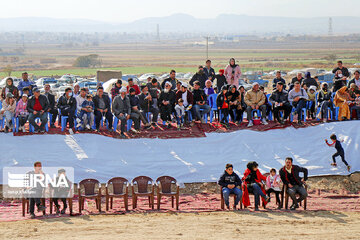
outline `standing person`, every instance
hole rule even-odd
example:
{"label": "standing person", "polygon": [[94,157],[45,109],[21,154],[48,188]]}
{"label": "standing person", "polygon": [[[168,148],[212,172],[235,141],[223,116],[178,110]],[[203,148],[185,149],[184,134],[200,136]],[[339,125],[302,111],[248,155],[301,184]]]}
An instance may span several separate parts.
{"label": "standing person", "polygon": [[115,84],[113,88],[111,90],[111,98],[112,100],[118,95],[120,90],[122,86],[122,80],[120,79],[118,79]]}
{"label": "standing person", "polygon": [[318,106],[321,109],[318,118],[323,120],[323,122],[327,122],[328,116],[328,109],[329,107],[331,112],[332,111],[334,117],[335,115],[335,109],[333,105],[334,105],[332,99],[332,92],[328,89],[328,85],[325,81],[321,86],[321,90],[319,92],[317,102],[318,102]]}
{"label": "standing person", "polygon": [[131,111],[131,115],[130,113],[131,118],[134,122],[135,133],[136,131],[137,133],[140,129],[140,121],[143,123],[145,128],[148,128],[152,125],[150,124],[149,124],[146,118],[140,109],[140,102],[138,97],[136,94],[136,90],[130,87],[129,96]]}
{"label": "standing person", "polygon": [[49,105],[48,111],[51,116],[52,116],[51,119],[50,127],[53,128],[55,128],[55,124],[58,113],[58,110],[56,106],[55,97],[56,96],[51,93],[51,88],[49,84],[45,84],[44,88],[45,90],[44,96],[48,99]]}
{"label": "standing person", "polygon": [[229,208],[230,210],[229,201],[230,194],[235,194],[236,196],[233,208],[235,211],[242,197],[242,191],[238,188],[242,186],[242,182],[239,176],[234,172],[232,164],[226,164],[226,168],[224,172],[221,176],[218,182],[218,183],[222,188],[222,192],[225,204],[228,210]]}
{"label": "standing person", "polygon": [[250,162],[247,164],[247,168],[244,173],[243,179],[242,179],[244,183],[243,186],[244,195],[243,200],[244,206],[246,207],[250,205],[249,194],[247,193],[252,193],[254,194],[255,202],[255,211],[259,211],[260,200],[260,196],[262,197],[265,204],[269,201],[270,197],[266,195],[265,186],[262,182],[262,181],[266,181],[266,177],[263,176],[259,171],[257,162]]}
{"label": "standing person", "polygon": [[[284,85],[282,82],[278,82],[276,86],[276,90],[272,93],[269,99],[272,105],[273,109],[274,118],[282,125],[285,124],[285,121],[289,116],[291,112],[292,108],[288,100],[288,92],[283,89]],[[284,110],[284,114],[283,121],[280,117],[280,110]]]}
{"label": "standing person", "polygon": [[205,72],[204,74],[203,66],[199,66],[198,68],[198,72],[194,74],[192,78],[189,83],[192,86],[194,86],[195,82],[198,81],[202,90],[203,89],[205,88],[205,82],[209,79],[206,76]]}
{"label": "standing person", "polygon": [[213,68],[211,66],[211,60],[207,59],[209,60],[206,60],[206,64],[204,69],[203,69],[207,79],[209,79],[210,76],[213,80],[215,77],[215,72]]}
{"label": "standing person", "polygon": [[61,112],[61,116],[68,116],[68,118],[67,120],[69,124],[69,133],[72,134],[73,134],[74,123],[76,111],[77,104],[76,106],[76,100],[73,96],[73,93],[71,88],[70,87],[65,89],[65,93],[59,98],[57,106],[58,106],[58,108]]}
{"label": "standing person", "polygon": [[[279,195],[280,195],[281,191],[280,186],[281,180],[280,176],[276,174],[276,169],[272,168],[270,171],[270,175],[268,177],[267,175],[266,182],[267,190],[266,192],[269,197],[271,193],[275,193],[276,197],[276,201],[278,205],[278,209],[281,209],[281,203]],[[270,199],[269,200],[270,202]]]}
{"label": "standing person", "polygon": [[336,158],[338,156],[340,156],[343,162],[347,168],[347,169],[350,173],[351,167],[347,162],[345,159],[345,152],[340,142],[335,134],[332,134],[330,137],[330,138],[332,141],[332,143],[329,143],[327,139],[325,139],[326,144],[330,147],[336,147],[334,148],[338,151],[336,153],[332,155],[333,164],[332,162],[331,164],[332,166],[337,167]]}
{"label": "standing person", "polygon": [[21,98],[18,102],[16,106],[15,117],[18,117],[19,119],[19,124],[18,129],[23,132],[25,132],[25,126],[24,126],[27,121],[29,114],[29,113],[27,109],[28,96],[25,94],[23,94]]}
{"label": "standing person", "polygon": [[288,99],[291,105],[295,108],[296,108],[296,112],[298,117],[298,124],[301,125],[302,125],[302,109],[306,107],[306,101],[308,100],[308,96],[306,92],[301,86],[299,82],[296,82],[294,85],[294,89],[291,90],[288,95]]}
{"label": "standing person", "polygon": [[[219,111],[219,114],[220,124],[224,125],[227,128],[229,128],[228,116],[229,114],[229,101],[227,95],[227,93],[228,91],[226,86],[223,86],[221,90],[216,99],[216,104]],[[222,118],[221,119],[220,112],[221,111]]]}
{"label": "standing person", "polygon": [[[94,113],[95,106],[92,100],[92,95],[88,94],[86,97],[86,100],[82,102],[81,109],[79,116],[79,120],[80,118],[82,121],[80,125],[81,126],[85,126],[84,128],[87,130],[91,130],[91,127],[88,121],[88,120],[93,119],[94,115],[93,113]],[[90,121],[91,124],[94,121]],[[84,116],[85,115],[87,116]]]}
{"label": "standing person", "polygon": [[[29,201],[29,212],[32,220],[33,219],[36,217],[34,213],[35,209],[35,205],[37,206],[38,212],[44,211],[46,208],[46,207],[42,205],[40,199],[42,195],[43,197],[43,187],[39,184],[41,183],[37,183],[37,185],[32,188],[29,192],[32,193],[32,196],[30,196]],[[44,175],[43,171],[42,170],[42,166],[41,162],[35,162],[34,165],[34,170],[29,172],[28,174],[31,175]],[[36,176],[32,177],[35,178],[35,177]]]}
{"label": "standing person", "polygon": [[[28,118],[30,125],[31,123],[34,127],[34,133],[38,133],[39,131],[43,133],[45,132],[45,125],[47,124],[48,118],[48,113],[49,103],[46,97],[45,96],[40,94],[40,90],[38,88],[34,88],[33,91],[34,95],[28,100],[27,109],[29,113],[29,118]],[[40,118],[41,123],[40,128],[35,121],[36,118]]]}
{"label": "standing person", "polygon": [[175,107],[177,122],[178,131],[179,129],[183,127],[185,114],[184,100],[181,98],[179,98]]}
{"label": "standing person", "polygon": [[350,88],[351,84],[355,83],[354,84],[358,87],[359,90],[360,88],[360,71],[358,70],[357,69],[354,73],[354,78],[348,82],[348,83],[347,87]]}
{"label": "standing person", "polygon": [[239,80],[241,76],[241,70],[238,64],[235,63],[235,59],[233,58],[231,58],[225,70],[225,75],[227,82],[228,85],[235,85],[237,89],[239,86]]}
{"label": "standing person", "polygon": [[220,69],[219,72],[219,74],[215,75],[216,83],[216,87],[219,92],[222,88],[222,86],[227,84],[227,82],[226,78],[224,74],[225,70],[224,69]]}
{"label": "standing person", "polygon": [[29,89],[29,93],[27,94],[28,96],[34,94],[32,93],[33,88],[37,87],[36,86],[34,82],[29,80],[28,78],[28,74],[29,73],[26,72],[22,73],[22,78],[23,80],[19,82],[17,89],[21,91],[21,95],[23,92],[23,88],[27,87]]}
{"label": "standing person", "polygon": [[333,72],[335,74],[334,81],[333,92],[335,92],[341,88],[341,87],[346,86],[346,83],[347,79],[350,75],[350,74],[347,68],[343,66],[343,62],[342,61],[338,61],[337,63],[337,67],[332,70],[332,74]]}
{"label": "standing person", "polygon": [[2,108],[0,111],[0,119],[3,119],[5,116],[6,124],[5,129],[5,133],[8,133],[9,129],[13,129],[13,123],[12,118],[14,117],[16,108],[16,101],[13,94],[9,92],[6,96],[6,99],[3,101]]}
{"label": "standing person", "polygon": [[337,107],[339,107],[339,113],[338,118],[340,121],[349,120],[350,120],[351,115],[349,106],[350,96],[348,92],[348,90],[346,86],[344,86],[336,92],[334,99],[334,105]]}
{"label": "standing person", "polygon": [[[169,78],[167,78],[163,81],[161,85],[161,89],[164,89],[165,87],[166,82],[170,82],[171,84],[171,90],[175,90],[177,82],[176,77],[176,72],[175,70],[171,70],[170,73],[170,74]],[[149,90],[150,92],[150,89]]]}
{"label": "standing person", "polygon": [[252,89],[246,92],[245,97],[245,102],[247,106],[247,118],[249,122],[247,127],[252,127],[253,123],[252,118],[253,120],[252,111],[255,110],[260,110],[261,112],[262,122],[263,126],[268,124],[266,120],[266,113],[265,96],[263,92],[259,90],[259,84],[255,81],[252,85]]}
{"label": "standing person", "polygon": [[192,93],[193,95],[194,106],[193,107],[193,111],[196,119],[194,120],[200,120],[202,124],[204,122],[203,116],[209,113],[211,109],[210,107],[207,103],[207,97],[204,91],[204,90],[201,89],[201,85],[199,81],[195,81],[194,84],[194,88]]}
{"label": "standing person", "polygon": [[166,82],[165,84],[165,88],[164,89],[160,94],[158,101],[160,111],[161,119],[166,122],[167,128],[170,128],[171,126],[170,121],[171,123],[171,114],[174,107],[175,101],[175,94],[173,90],[172,92],[172,85],[170,82]]}
{"label": "standing person", "polygon": [[153,99],[150,93],[149,93],[147,85],[142,88],[142,92],[139,96],[139,101],[140,109],[142,110],[142,114],[143,114],[145,118],[147,113],[152,113],[152,125],[156,125],[158,117],[159,111],[158,106],[154,107],[154,104]]}
{"label": "standing person", "polygon": [[[120,90],[120,95],[116,96],[113,101],[112,106],[112,111],[116,117],[120,120],[121,126],[121,137],[124,138],[126,137],[124,133],[126,132],[126,128],[127,120],[129,120],[131,116],[131,109],[130,100],[128,96],[126,95],[127,89],[123,86]],[[114,130],[116,131],[117,125]]]}
{"label": "standing person", "polygon": [[[95,113],[95,119],[96,131],[99,132],[101,119],[102,120],[104,116],[108,122],[108,128],[111,133],[112,131],[113,115],[111,112],[110,102],[111,102],[109,97],[106,93],[105,95],[103,87],[98,87],[96,96],[94,96],[93,100],[95,108],[94,115]],[[126,87],[125,90],[126,92]]]}
{"label": "standing person", "polygon": [[[305,168],[301,167],[297,165],[293,165],[293,160],[291,157],[287,157],[285,161],[285,166],[282,167],[279,172],[282,182],[288,187],[287,192],[291,198],[293,202],[293,203],[290,208],[290,210],[295,210],[299,207],[298,203],[305,199],[308,195],[306,189],[304,188],[304,184],[305,184],[308,177],[308,170]],[[303,179],[298,175],[301,171],[304,175]],[[298,198],[296,198],[296,193],[297,193],[301,196]]]}
{"label": "standing person", "polygon": [[310,72],[306,72],[305,76],[305,80],[304,78],[302,85],[304,87],[305,85],[308,90],[311,86],[315,86],[315,91],[318,87],[318,85],[315,79],[311,77],[311,73]]}
{"label": "standing person", "polygon": [[276,76],[273,80],[273,89],[277,88],[276,87],[276,85],[278,82],[282,82],[285,90],[286,88],[286,83],[285,79],[283,79],[281,75],[281,71],[277,70],[279,71],[276,71]]}
{"label": "standing person", "polygon": [[18,88],[14,86],[13,81],[14,80],[10,77],[9,76],[6,80],[6,86],[2,89],[1,96],[2,99],[5,99],[8,93],[12,93],[16,101],[19,99],[19,93]]}
{"label": "standing person", "polygon": [[132,88],[135,90],[135,95],[139,95],[141,92],[139,86],[135,84],[133,78],[129,78],[128,80],[127,93],[129,93],[129,89]]}
{"label": "standing person", "polygon": [[310,113],[312,119],[315,119],[315,104],[316,92],[316,88],[313,84],[312,86],[310,86],[307,92],[308,96],[308,103],[310,103],[310,109],[308,109]]}

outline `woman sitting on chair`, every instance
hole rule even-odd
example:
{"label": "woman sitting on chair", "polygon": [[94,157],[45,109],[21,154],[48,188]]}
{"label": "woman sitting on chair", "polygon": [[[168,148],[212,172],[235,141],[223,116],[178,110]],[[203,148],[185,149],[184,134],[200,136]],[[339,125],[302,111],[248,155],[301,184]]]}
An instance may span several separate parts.
{"label": "woman sitting on chair", "polygon": [[6,98],[3,102],[2,108],[0,111],[0,119],[3,119],[5,116],[6,124],[5,129],[5,133],[8,133],[9,129],[12,129],[14,123],[12,122],[12,118],[14,117],[16,106],[16,101],[13,94],[9,92],[8,94],[7,92]]}
{"label": "woman sitting on chair", "polygon": [[336,93],[334,99],[334,103],[336,107],[339,107],[339,112],[338,119],[341,121],[350,119],[350,111],[349,106],[350,96],[348,92],[348,90],[346,86],[342,86]]}

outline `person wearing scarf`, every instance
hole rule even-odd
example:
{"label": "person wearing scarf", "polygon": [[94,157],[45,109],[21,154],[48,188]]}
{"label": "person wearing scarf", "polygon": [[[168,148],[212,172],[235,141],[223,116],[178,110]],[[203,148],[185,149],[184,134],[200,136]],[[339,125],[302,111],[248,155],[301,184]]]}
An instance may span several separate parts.
{"label": "person wearing scarf", "polygon": [[348,88],[346,86],[342,86],[336,93],[334,99],[334,103],[336,107],[339,107],[339,112],[338,119],[341,121],[350,119],[350,111],[348,103],[350,96],[348,92]]}
{"label": "person wearing scarf", "polygon": [[228,85],[235,85],[237,89],[239,86],[239,80],[241,76],[241,70],[238,64],[235,64],[235,59],[233,58],[231,58],[228,65],[225,70],[225,75],[227,82]]}
{"label": "person wearing scarf", "polygon": [[5,99],[8,93],[12,93],[13,97],[14,95],[15,100],[18,100],[19,98],[19,93],[18,88],[14,86],[13,81],[13,79],[9,77],[6,81],[6,86],[2,89],[1,98],[4,99]]}

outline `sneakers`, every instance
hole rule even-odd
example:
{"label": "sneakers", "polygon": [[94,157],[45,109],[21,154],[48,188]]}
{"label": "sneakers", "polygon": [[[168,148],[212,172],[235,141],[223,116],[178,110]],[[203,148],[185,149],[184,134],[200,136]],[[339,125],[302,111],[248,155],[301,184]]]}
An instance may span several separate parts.
{"label": "sneakers", "polygon": [[9,127],[7,126],[5,126],[5,128],[4,132],[7,133],[9,132]]}
{"label": "sneakers", "polygon": [[126,135],[123,133],[121,133],[120,137],[124,139],[126,138]]}
{"label": "sneakers", "polygon": [[39,133],[40,130],[38,128],[34,130],[34,133]]}
{"label": "sneakers", "polygon": [[247,126],[248,127],[252,127],[253,126],[253,122],[254,121],[250,120]]}
{"label": "sneakers", "polygon": [[91,128],[89,124],[86,124],[86,129],[88,130],[92,129]]}
{"label": "sneakers", "polygon": [[30,213],[30,217],[31,219],[35,219],[36,217],[34,213]]}
{"label": "sneakers", "polygon": [[56,127],[54,123],[53,122],[50,126],[50,128],[56,128]]}
{"label": "sneakers", "polygon": [[347,165],[347,169],[349,173],[351,170],[351,166],[349,165]]}
{"label": "sneakers", "polygon": [[82,125],[81,121],[80,123],[78,123],[76,124],[76,128],[80,128]]}
{"label": "sneakers", "polygon": [[75,134],[74,133],[72,129],[73,128],[69,128],[69,134],[71,135]]}
{"label": "sneakers", "polygon": [[264,117],[261,121],[263,125],[268,125],[268,123]]}
{"label": "sneakers", "polygon": [[331,163],[331,166],[337,167],[337,163]]}
{"label": "sneakers", "polygon": [[300,207],[299,206],[298,204],[293,204],[290,206],[290,210],[295,210]]}

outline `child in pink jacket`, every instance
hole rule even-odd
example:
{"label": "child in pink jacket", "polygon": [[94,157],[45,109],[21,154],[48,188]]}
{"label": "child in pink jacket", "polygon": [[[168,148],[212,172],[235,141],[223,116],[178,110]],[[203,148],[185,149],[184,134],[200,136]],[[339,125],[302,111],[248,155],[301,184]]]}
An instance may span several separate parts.
{"label": "child in pink jacket", "polygon": [[20,100],[18,101],[15,112],[15,117],[18,117],[19,119],[19,130],[23,132],[25,132],[25,126],[24,126],[27,121],[29,114],[29,113],[27,110],[27,106],[28,98],[27,94],[23,94]]}
{"label": "child in pink jacket", "polygon": [[267,190],[267,194],[270,198],[270,194],[273,192],[274,192],[276,196],[276,200],[278,205],[278,209],[281,209],[280,199],[279,196],[281,191],[280,186],[281,181],[280,176],[276,174],[276,168],[275,170],[274,168],[270,170],[270,175],[267,177],[266,182]]}

